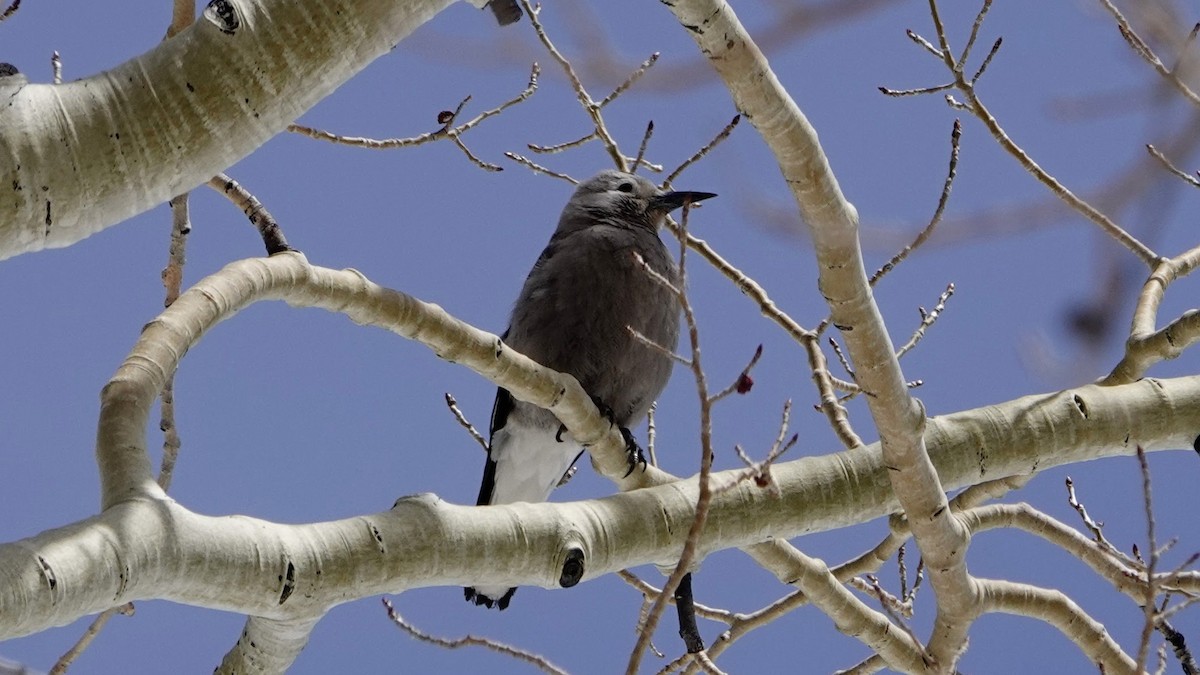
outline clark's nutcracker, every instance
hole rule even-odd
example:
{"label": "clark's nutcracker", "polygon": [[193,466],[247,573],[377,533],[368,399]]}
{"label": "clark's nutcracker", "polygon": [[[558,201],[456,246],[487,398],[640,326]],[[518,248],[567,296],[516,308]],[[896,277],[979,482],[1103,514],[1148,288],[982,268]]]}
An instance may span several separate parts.
{"label": "clark's nutcracker", "polygon": [[[678,269],[657,233],[667,213],[683,205],[716,196],[706,192],[664,192],[644,177],[608,169],[580,184],[563,210],[557,228],[527,278],[512,311],[509,326],[502,338],[507,345],[549,368],[572,375],[625,436],[631,470],[644,459],[628,428],[640,422],[667,382],[674,362],[666,354],[637,340],[629,332],[630,327],[659,346],[674,350],[679,332],[680,307],[672,291],[653,279],[636,261],[634,253],[674,285],[678,283]],[[584,451],[550,411],[516,400],[505,388],[498,388],[492,415],[489,450],[477,503],[483,505],[544,501]],[[505,610],[516,588],[482,587],[465,588],[466,600]]]}

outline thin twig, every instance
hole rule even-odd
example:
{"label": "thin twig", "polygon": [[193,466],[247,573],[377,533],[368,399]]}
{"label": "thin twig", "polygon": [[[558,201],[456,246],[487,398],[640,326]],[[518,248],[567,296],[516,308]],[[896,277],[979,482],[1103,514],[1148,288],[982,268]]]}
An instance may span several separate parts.
{"label": "thin twig", "polygon": [[911,337],[897,352],[897,358],[901,357],[916,346],[923,337],[927,329],[933,325],[944,310],[946,303],[956,290],[954,284],[950,282],[944,292],[939,296],[937,304],[929,311],[919,308],[922,318],[920,324]]}
{"label": "thin twig", "polygon": [[664,185],[669,185],[690,166],[705,156],[715,147],[731,135],[732,131],[736,128],[740,121],[742,115],[738,114],[733,117],[729,123],[727,123],[717,135],[695,153],[683,162],[675,169],[671,171],[664,181]]}
{"label": "thin twig", "polygon": [[11,4],[0,14],[0,22],[6,20],[14,14],[19,8],[21,0],[13,0]]}
{"label": "thin twig", "polygon": [[951,136],[951,150],[947,174],[934,213],[929,222],[921,231],[914,240],[894,256],[870,277],[869,283],[872,287],[885,275],[893,269],[913,252],[928,240],[942,219],[957,172],[962,127],[960,119],[954,119]]}
{"label": "thin twig", "polygon": [[657,61],[660,55],[660,52],[654,52],[633,71],[629,76],[598,104],[601,108],[606,106],[627,90],[649,70]]}
{"label": "thin twig", "polygon": [[650,465],[657,467],[658,463],[656,453],[656,434],[657,432],[655,419],[657,407],[657,401],[652,402],[647,412],[647,452]]}
{"label": "thin twig", "polygon": [[654,124],[652,120],[648,122],[640,144],[637,154],[634,159],[632,171],[636,172],[639,166],[643,164],[644,159],[648,144],[654,130]]}
{"label": "thin twig", "polygon": [[491,639],[467,635],[461,638],[443,638],[426,633],[407,622],[395,609],[390,601],[384,597],[382,601],[387,610],[388,617],[395,625],[413,637],[424,642],[448,649],[456,649],[467,646],[481,646],[529,664],[547,673],[558,675],[566,675],[567,671],[560,668],[544,657]]}
{"label": "thin twig", "polygon": [[910,29],[906,29],[906,35],[915,43],[923,48],[939,60],[943,59],[943,52],[931,44],[927,39]]}
{"label": "thin twig", "polygon": [[1146,147],[1149,153],[1159,161],[1169,171],[1186,182],[1195,187],[1200,187],[1200,178],[1194,175],[1185,172],[1179,169],[1161,152],[1151,144],[1147,144]]}
{"label": "thin twig", "polygon": [[531,169],[536,173],[540,173],[548,176],[564,180],[572,184],[578,185],[578,180],[564,173],[557,172],[538,164],[523,156],[512,152],[507,151],[503,154],[510,159]]}
{"label": "thin twig", "polygon": [[224,173],[218,174],[208,181],[208,185],[241,209],[258,231],[262,239],[268,255],[293,250],[288,243],[278,223],[262,203],[251,193],[236,181]]}
{"label": "thin twig", "polygon": [[[1111,0],[1100,0],[1103,5],[1116,20],[1121,35],[1134,51],[1146,61],[1178,91],[1194,105],[1200,105],[1200,96],[1178,77],[1175,71],[1178,66],[1169,68],[1157,57],[1151,48],[1137,33],[1127,19]],[[1184,44],[1184,49],[1190,46],[1194,38],[1195,28]],[[1180,57],[1181,62],[1185,51],[1181,50]]]}
{"label": "thin twig", "polygon": [[[969,111],[984,124],[998,144],[1024,168],[1055,195],[1073,209],[1088,218],[1110,236],[1133,253],[1147,266],[1153,268],[1159,263],[1160,258],[1152,249],[1122,228],[1095,207],[1075,194],[1041,166],[1020,146],[1010,137],[980,98],[974,80],[968,80],[950,55],[949,42],[941,19],[936,0],[929,0],[930,12],[941,49],[935,49],[926,42],[931,52],[943,62],[954,78],[955,86],[967,100],[963,104],[948,96],[947,101],[954,107]],[[1000,47],[997,41],[989,58]],[[1108,6],[1112,7],[1110,0],[1101,0]]]}
{"label": "thin twig", "polygon": [[714,492],[718,494],[725,492],[747,480],[753,480],[758,488],[768,489],[776,496],[780,496],[779,486],[774,482],[771,472],[771,467],[776,460],[798,443],[799,435],[794,433],[789,439],[787,433],[789,429],[792,402],[790,399],[784,402],[779,432],[763,461],[756,462],[738,445],[733,446],[737,455],[747,468],[737,474],[730,480],[714,488]]}
{"label": "thin twig", "polygon": [[1096,522],[1089,515],[1084,505],[1077,499],[1073,481],[1068,475],[1065,480],[1068,496],[1068,503],[1078,514],[1084,525],[1092,534],[1093,540],[1105,551],[1121,560],[1128,560],[1127,556],[1109,542],[1102,532],[1103,523]]}
{"label": "thin twig", "polygon": [[1145,617],[1136,658],[1137,672],[1142,671],[1148,657],[1151,639],[1157,620],[1156,598],[1158,593],[1155,576],[1160,554],[1157,542],[1155,517],[1153,511],[1151,478],[1148,461],[1144,450],[1139,444],[1135,449],[1142,480],[1143,503],[1149,549],[1149,559],[1146,564],[1146,575],[1145,598],[1142,606]]}
{"label": "thin twig", "polygon": [[526,100],[537,91],[540,66],[535,61],[531,67],[530,76],[526,87],[519,94],[495,107],[481,112],[469,121],[455,125],[463,109],[472,98],[469,94],[459,102],[454,110],[443,110],[436,116],[441,128],[415,137],[378,139],[340,135],[299,124],[288,125],[288,131],[332,143],[372,149],[391,149],[414,146],[449,138],[473,163],[488,171],[501,171],[502,167],[485,161],[475,155],[462,141],[461,136],[489,118],[498,115],[509,108]]}
{"label": "thin twig", "polygon": [[763,345],[759,344],[747,365],[742,370],[730,385],[721,391],[711,397],[711,401],[714,403],[734,393],[745,394],[749,392],[753,386],[754,382],[749,373],[754,369],[763,354]]}
{"label": "thin twig", "polygon": [[601,115],[601,105],[594,100],[584,86],[570,61],[561,53],[547,34],[540,20],[541,5],[535,7],[527,0],[520,0],[540,41],[566,74],[581,106],[591,119],[594,127],[596,137],[602,142],[617,168],[623,171],[629,171],[625,156],[620,151],[615,140],[608,130]]}
{"label": "thin twig", "polygon": [[[627,570],[619,570],[616,575],[621,579],[647,597],[653,599],[662,595],[662,590],[643,580],[635,574]],[[694,603],[697,616],[713,621],[730,625],[734,623],[736,615],[728,610],[715,608],[698,603]],[[668,601],[674,605],[674,598],[669,596]]]}
{"label": "thin twig", "polygon": [[1200,670],[1187,645],[1184,635],[1178,631],[1168,622],[1161,619],[1157,624],[1156,628],[1171,646],[1174,654],[1179,662],[1184,675],[1198,675]]}
{"label": "thin twig", "polygon": [[663,586],[663,593],[653,603],[641,628],[638,639],[629,657],[626,670],[627,675],[636,675],[642,656],[666,605],[666,596],[674,594],[684,576],[689,574],[706,520],[713,493],[710,477],[713,458],[711,409],[712,405],[705,376],[700,359],[699,331],[693,310],[687,294],[687,252],[688,248],[686,236],[690,204],[684,204],[679,226],[681,232],[678,277],[678,298],[687,328],[691,353],[690,363],[700,403],[700,434],[701,456],[698,494],[694,517],[686,537],[679,561]]}
{"label": "thin twig", "polygon": [[985,0],[973,23],[967,42],[956,63],[956,68],[961,71],[965,66],[965,64],[978,38],[979,32],[987,13],[991,6],[993,0]]}
{"label": "thin twig", "polygon": [[877,86],[878,90],[885,95],[900,98],[898,97],[916,96],[930,94],[945,91],[956,87],[954,82],[926,87],[906,89],[893,89],[883,86]]}
{"label": "thin twig", "polygon": [[855,378],[855,374],[849,363],[847,358],[837,341],[831,336],[828,341],[835,354],[836,357],[839,362],[851,379]]}
{"label": "thin twig", "polygon": [[468,433],[482,448],[485,452],[489,451],[488,443],[460,409],[454,396],[450,392],[445,392],[444,397],[446,404],[460,426],[464,428]]}
{"label": "thin twig", "polygon": [[594,131],[583,137],[572,141],[549,146],[544,146],[531,143],[527,144],[528,149],[539,154],[555,154],[563,151],[581,146],[597,137]]}
{"label": "thin twig", "polygon": [[983,61],[969,81],[974,84],[981,78],[1001,46],[1003,41],[1003,37],[998,37],[994,42],[991,48]]}
{"label": "thin twig", "polygon": [[118,607],[111,608],[100,613],[74,645],[58,659],[49,672],[49,675],[61,675],[66,672],[75,659],[83,653],[105,625],[115,614],[119,613],[125,616],[132,616],[135,611],[133,603],[127,603]]}
{"label": "thin twig", "polygon": [[166,33],[167,38],[173,37],[191,25],[195,19],[196,3],[192,0],[172,0],[172,17]]}
{"label": "thin twig", "polygon": [[[162,282],[165,290],[164,307],[170,307],[180,295],[182,288],[183,270],[186,260],[186,249],[187,237],[191,230],[188,195],[184,194],[170,200],[173,221],[169,247],[168,263],[161,273]],[[163,434],[163,448],[159,474],[157,482],[164,491],[169,490],[181,445],[181,441],[175,421],[174,392],[174,373],[167,378],[160,393],[160,429]]]}

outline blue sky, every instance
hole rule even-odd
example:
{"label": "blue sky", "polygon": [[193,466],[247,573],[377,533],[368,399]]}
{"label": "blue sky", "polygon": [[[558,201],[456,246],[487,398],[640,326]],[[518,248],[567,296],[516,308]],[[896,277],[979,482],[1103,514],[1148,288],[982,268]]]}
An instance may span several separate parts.
{"label": "blue sky", "polygon": [[[449,143],[370,152],[283,133],[229,171],[277,217],[288,237],[316,265],[356,268],[379,283],[436,303],[465,321],[499,334],[525,274],[545,243],[571,187],[505,160],[503,153],[586,135],[588,120],[526,22],[501,30],[487,14],[459,2],[303,116],[300,122],[348,135],[403,137],[434,130],[436,114],[471,94],[467,115],[499,103],[525,87],[531,59],[543,63],[542,86],[532,98],[465,136],[475,154],[506,167],[502,173],[482,172]],[[495,388],[469,371],[438,360],[424,347],[327,313],[270,303],[252,306],[210,333],[186,357],[175,384],[182,451],[171,495],[201,514],[245,514],[281,522],[328,520],[384,510],[400,495],[431,491],[452,502],[471,503],[476,493],[484,456],[444,409],[443,392],[452,392],[477,425],[485,426]],[[1142,268],[1077,215],[983,219],[980,214],[1048,200],[1047,194],[970,119],[965,119],[959,174],[942,231],[880,286],[877,298],[899,344],[950,281],[958,290],[942,318],[903,364],[931,415],[942,414],[1091,381],[1115,364]],[[24,255],[0,263],[0,378],[10,392],[0,407],[0,473],[6,485],[0,540],[10,541],[89,516],[98,508],[98,484],[92,452],[99,391],[163,302],[159,276],[167,255],[169,215],[161,206],[69,248]],[[941,66],[904,36],[905,27],[933,37],[925,3],[884,1],[877,10],[809,35],[763,44],[776,72],[817,129],[839,181],[861,216],[868,268],[875,269],[931,215],[945,174],[953,112],[936,96],[892,100],[877,91],[944,82]],[[1011,135],[1065,183],[1084,194],[1109,183],[1190,118],[1181,105],[1157,105],[1147,66],[1137,62],[1097,3],[1013,1],[995,5],[980,40],[1006,39],[979,90]],[[687,35],[662,5],[627,0],[547,3],[542,19],[600,97],[654,50],[663,56],[644,81],[604,111],[610,129],[632,154],[649,119],[657,124],[648,157],[672,167],[708,140],[737,112]],[[692,230],[762,283],[781,306],[806,327],[825,317],[810,248],[778,169],[754,129],[743,123],[730,140],[675,182],[677,187],[721,194],[693,216]],[[712,382],[730,382],[759,343],[766,347],[752,394],[722,403],[716,417],[717,466],[735,466],[734,442],[761,457],[774,437],[783,400],[795,401],[796,456],[840,450],[820,415],[803,353],[713,270],[696,263],[689,276]],[[458,588],[421,589],[393,598],[407,619],[436,635],[487,635],[539,652],[573,673],[612,672],[625,664],[641,596],[611,576],[565,591],[523,589],[503,614],[466,605]],[[144,3],[117,16],[104,3],[26,2],[0,29],[6,59],[37,81],[50,80],[50,51],[60,51],[67,80],[96,74],[158,44],[169,19],[168,3]],[[78,673],[209,671],[238,637],[242,616],[148,600],[133,617],[116,617],[73,669]],[[417,643],[390,626],[376,597],[337,607],[321,622],[291,672],[528,671],[525,666],[477,648],[447,651]],[[975,538],[968,559],[972,573],[1060,587],[1093,613],[1128,650],[1135,650],[1141,612],[1070,557],[1024,534],[988,533]],[[1014,496],[1074,525],[1062,484],[1066,474],[1118,547],[1145,540],[1136,460],[1122,458],[1046,472]],[[740,642],[718,662],[730,672],[824,672],[851,666],[868,653],[813,609],[802,609]],[[1078,651],[1055,631],[1031,620],[993,615],[976,624],[964,672],[1095,672]],[[195,191],[186,283],[262,250],[245,217],[213,192]],[[1164,175],[1141,198],[1110,214],[1166,254],[1195,245],[1195,195]],[[1200,549],[1193,485],[1197,457],[1182,451],[1152,457],[1159,533],[1181,539],[1167,564]],[[711,556],[695,579],[697,601],[738,611],[754,610],[788,591],[738,551]],[[689,475],[698,467],[696,399],[687,374],[679,370],[660,401],[659,457],[666,470]],[[880,521],[794,541],[808,553],[834,564],[875,544],[887,527]],[[0,645],[0,654],[44,671],[78,637],[88,621]],[[1098,298],[1117,326],[1099,345],[1086,349],[1065,327],[1066,312]],[[594,145],[537,160],[581,178],[607,166],[603,150]],[[556,501],[597,497],[613,490],[585,464]],[[781,32],[769,2],[734,4],[753,35]],[[1161,317],[1175,317],[1196,296],[1197,284],[1187,280],[1170,289]],[[960,45],[976,5],[945,2],[944,17]],[[1192,353],[1151,371],[1159,377],[1195,373],[1200,361]],[[655,641],[671,657],[681,649],[669,619]],[[934,604],[927,594],[918,605],[917,633],[926,636]],[[850,407],[859,434],[875,440],[865,408]],[[1176,626],[1194,637],[1200,622],[1185,614]],[[1105,286],[1114,269],[1126,280],[1115,292]],[[663,579],[649,566],[637,572],[656,585]],[[700,622],[710,643],[720,626]],[[894,589],[893,568],[880,573]]]}

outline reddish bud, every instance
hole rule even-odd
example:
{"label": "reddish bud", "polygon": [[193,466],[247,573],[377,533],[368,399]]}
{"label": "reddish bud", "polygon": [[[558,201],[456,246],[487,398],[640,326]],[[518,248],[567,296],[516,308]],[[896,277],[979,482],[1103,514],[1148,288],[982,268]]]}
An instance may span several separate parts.
{"label": "reddish bud", "polygon": [[738,394],[745,394],[751,391],[754,384],[753,378],[749,375],[743,372],[738,378],[735,389]]}

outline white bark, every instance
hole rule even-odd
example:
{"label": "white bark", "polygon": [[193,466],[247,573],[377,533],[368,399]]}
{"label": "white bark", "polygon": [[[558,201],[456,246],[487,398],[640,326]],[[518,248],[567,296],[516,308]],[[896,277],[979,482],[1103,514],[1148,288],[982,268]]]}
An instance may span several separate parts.
{"label": "white bark", "polygon": [[235,0],[238,26],[228,33],[211,6],[194,25],[146,53],[108,71],[62,85],[24,83],[24,77],[0,78],[0,258],[45,248],[67,246],[196,187],[250,153],[454,0],[333,0],[317,2],[282,0]]}
{"label": "white bark", "polygon": [[[0,547],[0,638],[27,634],[131,600],[161,598],[286,622],[311,620],[342,601],[423,586],[477,584],[557,586],[568,550],[583,551],[587,579],[646,562],[666,562],[679,554],[694,511],[698,489],[694,479],[584,502],[477,508],[447,504],[430,495],[402,499],[388,512],[325,523],[285,525],[239,516],[214,518],[195,514],[164,496],[150,480],[144,442],[144,414],[154,399],[129,393],[148,389],[177,366],[179,357],[212,325],[255,300],[277,298],[296,305],[321,307],[420,340],[444,357],[466,365],[528,399],[548,404],[566,420],[598,417],[581,391],[562,393],[564,378],[507,349],[496,350],[497,338],[455,320],[437,307],[373,284],[356,272],[310,267],[298,253],[238,262],[193,287],[147,329],[105,393],[98,450],[104,475],[106,510],[91,519]],[[931,419],[924,437],[940,476],[949,489],[1096,458],[1131,454],[1138,443],[1149,450],[1188,447],[1200,425],[1199,377],[1144,381],[1117,387],[1088,386]],[[898,507],[878,444],[862,449],[778,464],[772,471],[781,497],[746,482],[714,499],[699,554],[851,525],[886,515]],[[737,472],[715,473],[718,486]]]}

